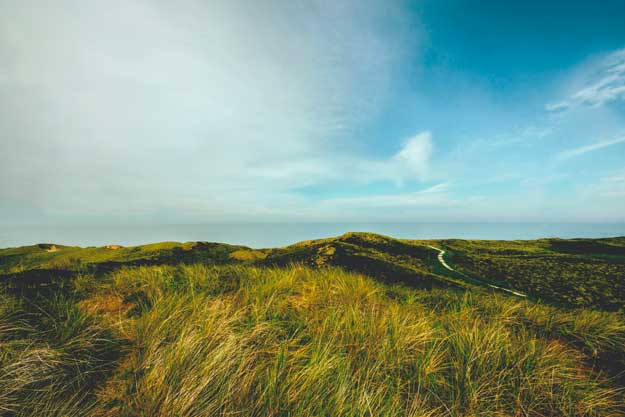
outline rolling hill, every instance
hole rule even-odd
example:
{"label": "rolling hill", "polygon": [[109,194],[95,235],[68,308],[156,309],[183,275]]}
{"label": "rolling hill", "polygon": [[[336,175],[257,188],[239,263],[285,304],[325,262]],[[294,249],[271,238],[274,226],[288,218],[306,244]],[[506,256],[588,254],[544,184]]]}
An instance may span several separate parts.
{"label": "rolling hill", "polygon": [[[370,233],[347,233],[337,237],[301,242],[281,248],[254,249],[243,246],[209,242],[168,242],[130,247],[91,247],[85,248],[48,244],[41,244],[17,248],[0,249],[0,280],[14,286],[35,285],[84,273],[102,274],[124,267],[147,265],[178,265],[183,264],[277,266],[300,264],[314,268],[332,266],[367,275],[385,283],[402,283],[417,288],[450,287],[482,289],[493,285],[522,292],[534,299],[563,306],[589,307],[607,310],[625,309],[625,238],[591,239],[544,239],[528,241],[414,240],[402,240]],[[432,246],[445,249],[445,259],[454,266],[455,272],[445,269],[437,259],[438,252]]]}
{"label": "rolling hill", "polygon": [[282,248],[260,249],[206,242],[169,242],[125,248],[118,245],[84,248],[47,244],[0,250],[0,416],[91,417],[317,416],[432,416],[455,417],[493,416],[625,416],[625,318],[622,287],[625,280],[625,238],[525,241],[403,240],[367,233],[348,233],[338,237],[302,242]]}

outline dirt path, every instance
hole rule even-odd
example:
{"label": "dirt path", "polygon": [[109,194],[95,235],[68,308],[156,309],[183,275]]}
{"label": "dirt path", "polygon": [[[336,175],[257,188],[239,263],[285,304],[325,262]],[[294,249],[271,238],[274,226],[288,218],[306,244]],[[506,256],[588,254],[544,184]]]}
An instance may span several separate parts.
{"label": "dirt path", "polygon": [[[444,258],[445,250],[429,245],[427,246],[439,252],[437,257],[439,261],[443,267],[449,270],[457,273],[463,275],[465,275],[457,271],[447,264]],[[523,297],[528,297],[525,294],[512,290],[493,285],[488,283],[482,282],[486,286],[512,294],[516,296]]]}
{"label": "dirt path", "polygon": [[456,271],[446,263],[443,256],[445,252],[445,250],[440,249],[430,245],[427,246],[435,250],[439,251],[439,253],[437,257],[442,266],[451,271]]}

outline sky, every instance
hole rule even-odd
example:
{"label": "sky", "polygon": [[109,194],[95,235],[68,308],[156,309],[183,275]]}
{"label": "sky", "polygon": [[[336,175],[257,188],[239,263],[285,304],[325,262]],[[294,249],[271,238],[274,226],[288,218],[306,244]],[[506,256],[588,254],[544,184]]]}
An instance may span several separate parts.
{"label": "sky", "polygon": [[0,0],[0,225],[238,222],[390,221],[395,222],[533,222],[624,222],[625,216],[625,1],[503,1],[283,0],[255,2],[244,0],[54,0]]}

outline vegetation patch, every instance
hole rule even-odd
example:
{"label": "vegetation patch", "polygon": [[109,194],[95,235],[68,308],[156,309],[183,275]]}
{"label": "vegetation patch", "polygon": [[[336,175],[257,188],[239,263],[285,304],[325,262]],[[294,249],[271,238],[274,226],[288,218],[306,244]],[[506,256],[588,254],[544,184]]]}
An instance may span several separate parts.
{"label": "vegetation patch", "polygon": [[[625,322],[622,287],[625,277],[617,250],[625,241],[613,239],[580,243],[591,253],[574,253],[580,242],[566,243],[548,239],[530,242],[438,241],[403,241],[377,235],[352,233],[334,238],[304,242],[283,248],[261,250],[210,243],[166,243],[118,249],[61,247],[52,253],[47,245],[0,250],[0,264],[6,273],[0,285],[0,416],[164,416],[420,416],[467,417],[482,416],[621,416],[625,414]],[[530,293],[528,300],[491,290],[489,283]],[[456,271],[443,268],[432,246],[445,249],[444,258]]]}
{"label": "vegetation patch", "polygon": [[543,416],[622,416],[623,395],[616,369],[625,369],[625,323],[621,314],[585,310],[567,311],[497,294],[450,288],[421,290],[403,285],[387,284],[333,267],[311,268],[297,265],[274,268],[238,265],[222,266],[196,265],[126,267],[102,277],[75,276],[73,285],[60,294],[24,298],[17,295],[3,295],[1,306],[2,358],[0,373],[3,386],[2,411],[9,415],[178,416],[252,415],[265,416],[441,416],[512,415]]}

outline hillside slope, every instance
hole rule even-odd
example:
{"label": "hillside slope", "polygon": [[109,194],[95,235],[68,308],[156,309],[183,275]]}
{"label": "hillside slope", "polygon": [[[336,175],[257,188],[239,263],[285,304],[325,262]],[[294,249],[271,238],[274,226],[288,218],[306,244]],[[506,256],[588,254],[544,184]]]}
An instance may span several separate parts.
{"label": "hillside slope", "polygon": [[[445,417],[506,416],[619,417],[625,415],[625,319],[622,294],[625,239],[505,241],[412,241],[365,233],[348,233],[338,237],[302,242],[282,248],[262,249],[203,242],[171,242],[133,247],[80,248],[46,244],[0,250],[0,415],[15,417],[129,417],[296,416]],[[521,298],[488,287],[489,282],[529,292],[530,298]],[[445,249],[445,260],[455,271],[444,268],[432,246]]]}
{"label": "hillside slope", "polygon": [[524,292],[535,298],[565,306],[589,307],[610,310],[625,309],[625,237],[604,239],[543,239],[532,241],[487,241],[445,240],[438,243],[447,250],[448,258],[460,272],[470,277],[476,277],[489,283]]}
{"label": "hillside slope", "polygon": [[[124,248],[84,248],[45,244],[0,250],[0,280],[15,286],[41,285],[53,280],[86,273],[101,274],[124,267],[147,265],[178,265],[183,264],[281,266],[300,264],[315,268],[333,266],[365,274],[385,283],[401,282],[418,288],[453,287],[480,289],[489,289],[489,284],[528,294],[531,298],[563,306],[589,307],[606,310],[625,309],[625,238],[593,239],[543,239],[532,241],[414,240],[402,240],[370,233],[347,233],[338,237],[300,242],[283,248],[255,249],[241,246],[204,242],[168,242]],[[446,249],[445,260],[455,268],[455,272],[442,267],[437,258],[438,252],[430,246]]]}
{"label": "hillside slope", "polygon": [[225,266],[194,265],[129,266],[100,276],[77,275],[57,287],[51,285],[20,291],[0,292],[0,415],[51,417],[207,417],[224,416],[451,417],[506,416],[616,417],[625,415],[622,372],[625,368],[625,322],[620,314],[584,310],[566,311],[499,294],[449,288],[421,289],[382,282],[337,268]]}
{"label": "hillside slope", "polygon": [[417,286],[430,288],[437,285],[464,285],[463,282],[435,272],[437,268],[435,258],[436,252],[426,246],[379,235],[364,233],[348,233],[338,237],[297,243],[283,248],[267,249],[252,249],[247,247],[205,242],[191,242],[183,243],[171,242],[115,249],[100,247],[83,248],[46,244],[0,250],[0,279],[20,284],[35,284],[59,277],[64,277],[77,273],[102,273],[126,266],[203,263],[213,265],[240,264],[269,265],[285,265],[300,263],[314,267],[327,266],[339,266],[349,270],[365,273],[388,282],[402,282]]}
{"label": "hillside slope", "polygon": [[425,244],[391,238],[386,236],[368,233],[347,233],[338,237],[300,242],[287,247],[269,250],[262,264],[283,266],[294,263],[301,263],[312,267],[335,266],[349,270],[366,274],[384,282],[391,283],[400,282],[423,288],[431,288],[435,286],[466,286],[464,282],[441,272],[436,259],[437,252]]}

